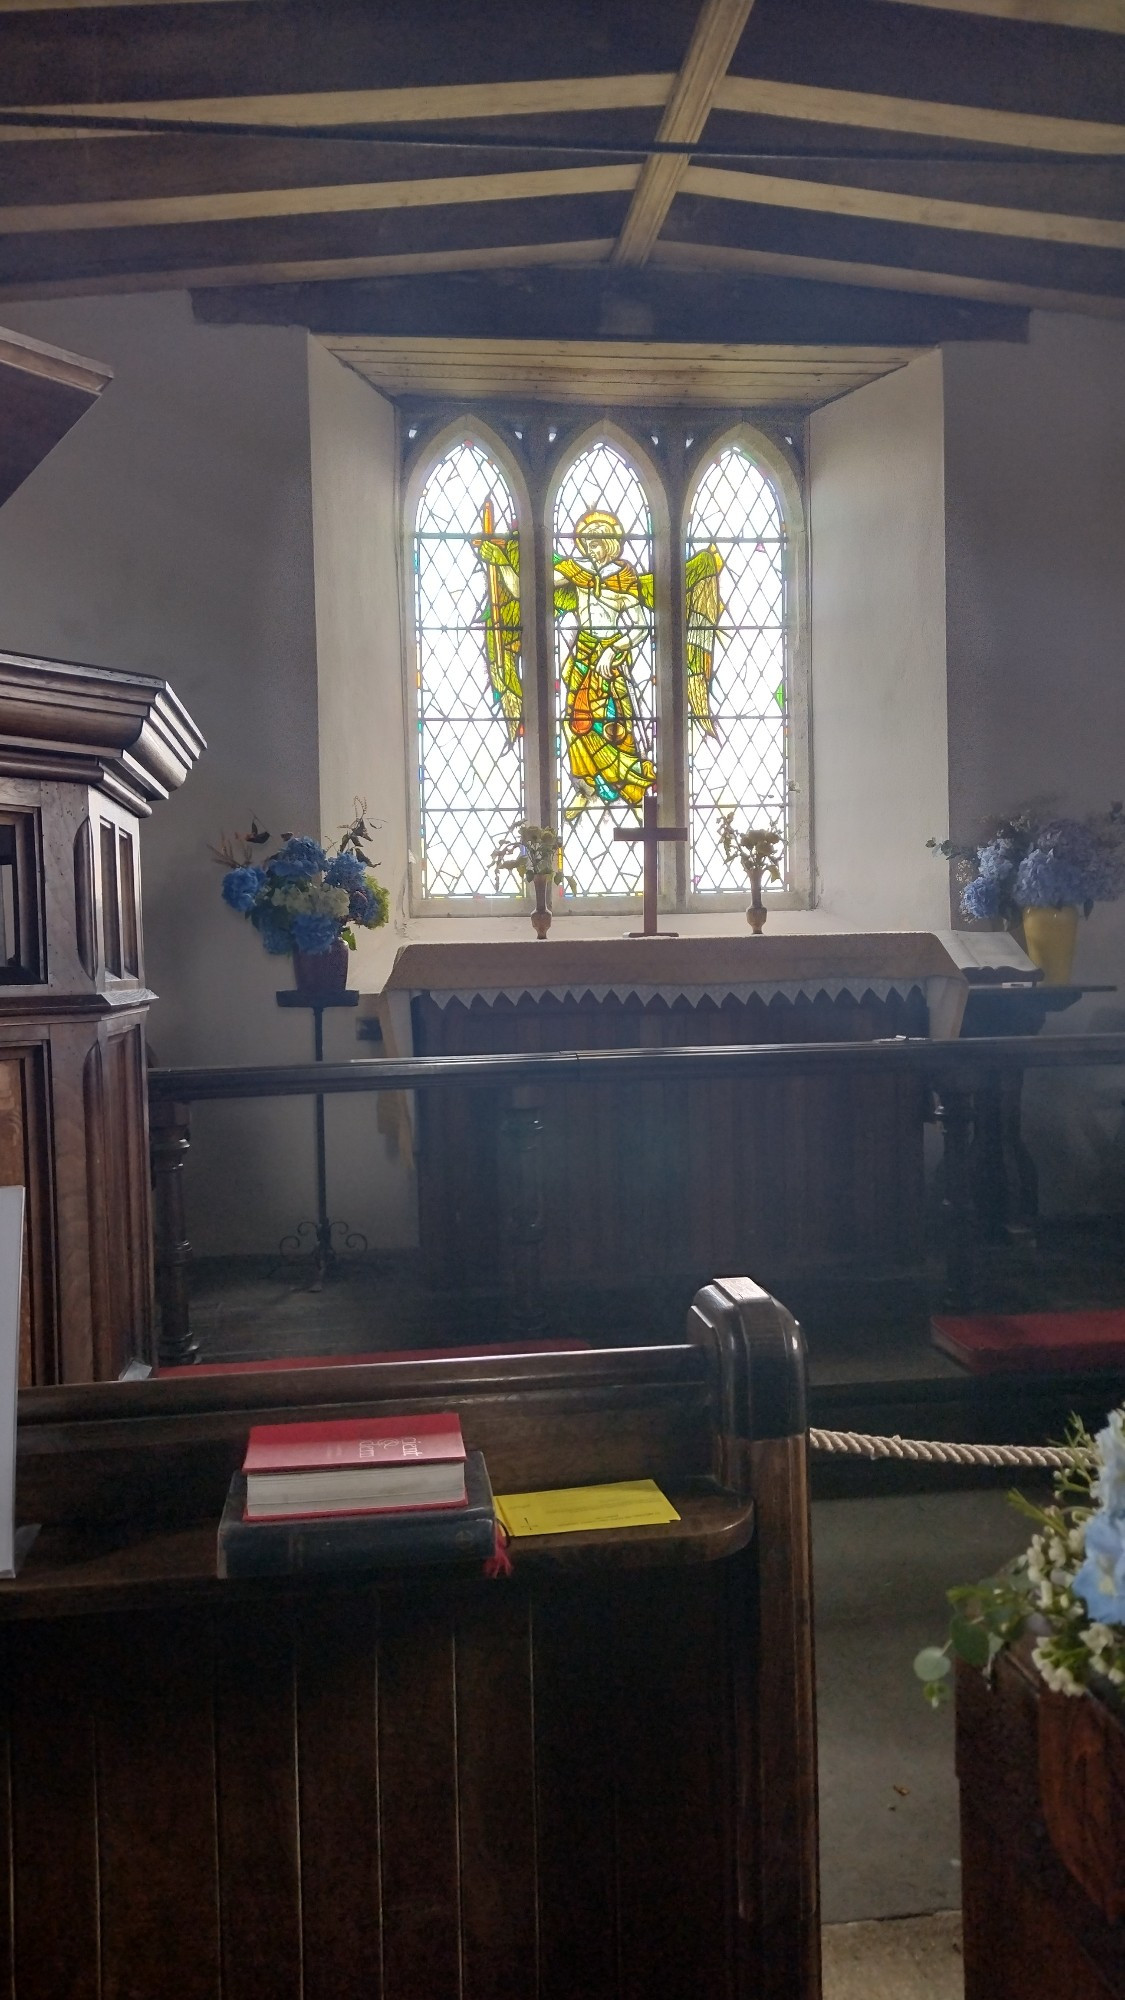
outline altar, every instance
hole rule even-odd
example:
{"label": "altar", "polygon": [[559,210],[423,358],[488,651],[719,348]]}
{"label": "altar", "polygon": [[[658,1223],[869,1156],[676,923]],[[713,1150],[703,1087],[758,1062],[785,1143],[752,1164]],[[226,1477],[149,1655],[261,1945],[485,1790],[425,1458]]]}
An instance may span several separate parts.
{"label": "altar", "polygon": [[[656,1281],[678,1292],[707,1273],[750,1269],[779,1284],[795,1273],[910,1268],[923,1255],[923,1085],[914,1077],[825,1077],[706,1083],[552,1084],[512,1107],[498,1089],[419,1094],[411,1113],[418,1177],[420,1243],[427,1276],[437,1285],[489,1288],[502,1280],[503,1207],[514,1197],[505,1165],[514,1114],[532,1118],[540,1133],[542,1226],[538,1261],[546,1284],[579,1283],[591,1291]],[[956,1036],[969,988],[951,945],[933,932],[567,940],[410,943],[401,948],[378,1004],[387,1054],[431,1056],[635,1047],[748,1045]]]}

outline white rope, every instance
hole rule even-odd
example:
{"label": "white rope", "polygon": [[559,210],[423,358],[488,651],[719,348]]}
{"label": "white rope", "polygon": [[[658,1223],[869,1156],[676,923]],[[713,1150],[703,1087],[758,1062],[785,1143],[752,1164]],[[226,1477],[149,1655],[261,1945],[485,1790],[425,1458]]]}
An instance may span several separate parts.
{"label": "white rope", "polygon": [[1045,1447],[954,1443],[869,1435],[848,1431],[834,1431],[810,1428],[808,1435],[811,1452],[819,1455],[859,1457],[951,1465],[980,1465],[1011,1468],[1060,1470],[1074,1464],[1075,1452],[1069,1449]]}

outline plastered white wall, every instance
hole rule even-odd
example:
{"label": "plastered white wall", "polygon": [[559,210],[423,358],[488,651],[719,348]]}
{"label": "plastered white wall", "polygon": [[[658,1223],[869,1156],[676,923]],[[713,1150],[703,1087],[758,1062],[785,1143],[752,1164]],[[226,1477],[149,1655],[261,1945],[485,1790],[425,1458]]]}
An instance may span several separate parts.
{"label": "plastered white wall", "polygon": [[[368,850],[390,895],[392,912],[401,908],[407,869],[406,777],[400,608],[399,450],[394,406],[312,339],[308,349],[310,449],[319,715],[320,827],[331,838],[352,819],[355,800],[365,801],[373,830]],[[375,1098],[338,1098],[328,1100],[325,1111],[334,1209],[380,1247],[412,1242],[417,1232],[413,1179],[377,1127]],[[384,983],[398,939],[389,925],[376,933],[358,932],[348,983],[376,992]],[[356,1045],[356,1014],[342,1011],[324,1015],[327,1057],[345,1061],[374,1051]]]}
{"label": "plastered white wall", "polygon": [[819,907],[825,916],[848,926],[871,928],[946,928],[949,920],[945,874],[925,847],[928,837],[945,833],[948,810],[946,763],[945,572],[942,357],[936,351],[812,414],[809,427],[813,786],[813,818]]}
{"label": "plastered white wall", "polygon": [[[1125,796],[1125,327],[1110,321],[1036,312],[1027,346],[956,345],[945,350],[945,417],[950,820],[955,837],[976,839],[987,817],[1031,805],[1082,815]],[[1125,1208],[1125,1072],[1090,1071],[1028,1079],[1024,1123],[1041,1168],[1045,1206],[1053,1210]],[[1093,996],[1048,1022],[1048,1032],[1125,1029],[1125,901],[1100,906],[1080,929],[1075,975],[1079,982],[1117,984],[1119,993]]]}
{"label": "plastered white wall", "polygon": [[[11,649],[159,675],[168,678],[202,729],[210,746],[183,788],[144,822],[142,841],[147,974],[160,999],[150,1015],[150,1043],[161,1063],[290,1061],[305,1053],[305,1020],[278,1011],[273,993],[290,979],[286,965],[267,959],[251,930],[222,904],[209,842],[257,817],[267,827],[316,825],[320,811],[306,335],[297,329],[209,328],[195,323],[185,294],[6,306],[5,320],[30,334],[111,363],[116,377],[99,401],[0,512],[0,643]],[[186,1182],[192,1239],[204,1250],[264,1248],[311,1209],[311,1112],[306,1104],[199,1108]]]}

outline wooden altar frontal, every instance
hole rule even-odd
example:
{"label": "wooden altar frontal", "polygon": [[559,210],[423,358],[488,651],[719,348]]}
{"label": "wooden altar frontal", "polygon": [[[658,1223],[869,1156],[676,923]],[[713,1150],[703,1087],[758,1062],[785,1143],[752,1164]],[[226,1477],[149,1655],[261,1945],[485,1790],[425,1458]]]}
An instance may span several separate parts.
{"label": "wooden altar frontal", "polygon": [[[540,1255],[544,1280],[609,1285],[675,1278],[690,1287],[710,1270],[754,1268],[779,1289],[796,1271],[909,1267],[922,1257],[924,1088],[918,1078],[841,1078],[695,1083],[552,1085],[539,1098],[545,1223]],[[387,1053],[434,1056],[581,1049],[847,1041],[957,1034],[968,988],[959,967],[939,937],[928,933],[754,938],[699,937],[480,944],[407,944],[399,953],[379,1007]],[[501,1094],[478,1091],[419,1096],[416,1103],[420,1239],[427,1274],[437,1284],[490,1286],[498,1281],[506,1104]]]}

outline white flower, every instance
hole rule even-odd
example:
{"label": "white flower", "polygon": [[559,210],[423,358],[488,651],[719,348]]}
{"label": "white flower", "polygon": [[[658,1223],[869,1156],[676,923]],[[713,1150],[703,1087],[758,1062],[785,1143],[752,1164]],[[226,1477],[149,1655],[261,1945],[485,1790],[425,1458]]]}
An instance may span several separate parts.
{"label": "white flower", "polygon": [[1092,1621],[1081,1634],[1081,1640],[1091,1653],[1097,1655],[1112,1647],[1114,1642],[1112,1633],[1109,1627],[1098,1621]]}
{"label": "white flower", "polygon": [[1085,1524],[1081,1523],[1071,1529],[1068,1536],[1069,1547],[1072,1554],[1080,1556],[1085,1554]]}
{"label": "white flower", "polygon": [[1042,1644],[1037,1644],[1033,1651],[1033,1660],[1049,1690],[1069,1696],[1078,1696],[1082,1691],[1080,1684],[1069,1667],[1057,1663],[1052,1660]]}

